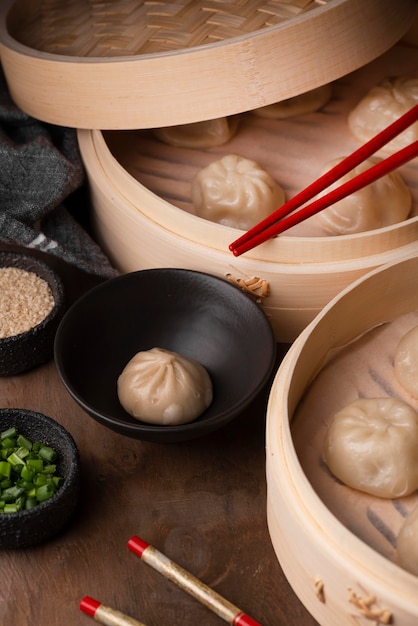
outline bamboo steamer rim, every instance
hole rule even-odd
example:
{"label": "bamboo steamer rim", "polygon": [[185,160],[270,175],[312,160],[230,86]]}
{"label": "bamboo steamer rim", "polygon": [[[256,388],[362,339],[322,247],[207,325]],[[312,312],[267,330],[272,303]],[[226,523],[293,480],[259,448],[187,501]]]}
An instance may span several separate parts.
{"label": "bamboo steamer rim", "polygon": [[[0,9],[0,51],[3,67],[12,97],[20,108],[32,116],[52,124],[93,129],[118,129],[149,128],[194,122],[235,114],[288,98],[343,76],[380,55],[400,39],[409,28],[416,10],[416,0],[405,0],[396,6],[389,0],[323,0],[316,6],[278,24],[218,42],[166,52],[129,56],[91,57],[51,53],[24,45],[18,40],[20,23],[39,5],[29,0],[6,0]],[[43,2],[44,11],[50,6],[56,11],[56,4]]]}
{"label": "bamboo steamer rim", "polygon": [[[324,241],[324,255],[319,247],[310,248],[310,237],[302,247],[291,237],[286,237],[288,254],[285,259],[282,244],[276,249],[279,253],[275,257],[270,251],[261,261],[255,252],[235,258],[229,250],[228,244],[236,234],[236,230],[198,218],[166,202],[136,181],[114,158],[108,150],[100,151],[107,146],[100,131],[79,130],[78,135],[81,154],[86,167],[91,189],[93,206],[93,226],[97,238],[117,268],[123,272],[156,266],[164,266],[181,263],[185,267],[212,271],[220,275],[244,279],[256,276],[266,281],[269,286],[268,296],[261,303],[270,318],[278,341],[291,343],[329,300],[345,286],[375,267],[416,254],[418,221],[412,221],[410,227],[390,231],[391,246],[385,249],[387,232],[379,247],[379,232],[372,240],[364,239],[362,249],[345,259],[336,261],[336,255],[330,259],[327,252],[329,241]],[[193,231],[197,228],[201,234],[198,238]],[[300,261],[302,253],[309,261]],[[299,247],[295,257],[295,245]],[[340,255],[338,245],[335,252]]]}
{"label": "bamboo steamer rim", "polygon": [[[266,458],[268,493],[268,512],[271,530],[279,513],[275,506],[274,495],[278,488],[282,498],[289,504],[289,515],[297,516],[298,524],[302,525],[326,560],[331,560],[343,577],[359,583],[367,581],[379,589],[379,595],[387,604],[400,608],[414,619],[418,619],[418,578],[381,555],[346,528],[330,511],[313,489],[299,462],[293,443],[290,425],[293,413],[306,388],[321,368],[330,349],[345,345],[367,330],[411,311],[411,307],[418,309],[418,296],[411,289],[411,279],[418,271],[418,246],[414,255],[397,262],[390,263],[370,272],[350,285],[326,305],[316,317],[302,332],[292,345],[281,364],[273,382],[267,408],[266,437]],[[344,310],[344,319],[350,319],[350,324],[341,332],[341,315]],[[362,305],[363,315],[355,315],[360,301]],[[282,562],[285,573],[289,564]],[[373,307],[366,305],[373,297]],[[390,302],[389,310],[382,305]],[[272,538],[274,546],[279,539]],[[281,543],[287,538],[280,536]],[[291,584],[299,584],[294,579]]]}
{"label": "bamboo steamer rim", "polygon": [[280,265],[280,271],[296,274],[316,274],[329,272],[331,263],[334,271],[345,271],[370,264],[374,267],[398,258],[400,248],[414,246],[418,236],[418,216],[409,218],[401,222],[386,227],[360,233],[335,236],[313,237],[295,237],[284,234],[279,237],[268,241],[237,259],[230,252],[228,246],[237,236],[237,230],[233,228],[203,219],[179,208],[164,200],[142,185],[118,162],[109,149],[102,132],[98,130],[78,130],[78,139],[83,161],[91,172],[99,167],[101,182],[113,188],[113,193],[123,198],[126,207],[130,204],[130,213],[137,215],[138,219],[151,221],[164,231],[170,230],[181,240],[188,240],[198,246],[211,247],[219,254],[224,254],[226,260],[235,261],[240,267],[251,266],[256,262],[261,271],[271,267],[274,272]]}

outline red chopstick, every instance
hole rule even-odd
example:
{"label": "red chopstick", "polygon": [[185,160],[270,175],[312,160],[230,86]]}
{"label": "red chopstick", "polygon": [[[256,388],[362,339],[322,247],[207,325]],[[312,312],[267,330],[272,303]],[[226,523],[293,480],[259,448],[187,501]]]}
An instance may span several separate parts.
{"label": "red chopstick", "polygon": [[263,220],[230,244],[229,248],[235,256],[239,256],[302,221],[324,209],[332,204],[380,178],[414,158],[418,155],[418,141],[416,141],[373,166],[361,174],[294,213],[291,213],[311,199],[372,155],[409,126],[418,120],[418,104],[330,170],[316,180]]}

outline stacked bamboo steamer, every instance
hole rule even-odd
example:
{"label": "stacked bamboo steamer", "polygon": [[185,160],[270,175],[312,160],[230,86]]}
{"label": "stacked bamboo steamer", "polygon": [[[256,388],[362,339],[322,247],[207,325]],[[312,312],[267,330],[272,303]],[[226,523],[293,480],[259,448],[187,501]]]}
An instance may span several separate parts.
{"label": "stacked bamboo steamer", "polygon": [[[358,147],[346,131],[345,115],[362,93],[382,76],[416,67],[416,49],[395,45],[408,29],[416,10],[415,0],[395,4],[390,0],[291,0],[280,2],[203,3],[199,2],[155,3],[75,0],[65,4],[57,0],[3,0],[0,17],[0,50],[4,69],[14,101],[30,115],[51,123],[76,127],[90,185],[96,236],[121,272],[159,266],[188,267],[251,282],[254,275],[269,285],[270,295],[261,302],[271,320],[279,341],[295,341],[275,378],[269,402],[267,420],[267,509],[269,529],[274,549],[295,592],[323,626],[390,623],[412,626],[417,620],[418,579],[399,568],[392,552],[369,538],[362,508],[362,535],[340,517],[344,506],[328,502],[313,482],[291,428],[305,393],[330,353],[370,328],[418,308],[409,277],[418,271],[416,216],[392,227],[353,236],[319,238],[307,232],[282,236],[235,260],[227,249],[239,232],[192,216],[188,188],[192,174],[215,156],[230,151],[230,147],[192,152],[172,149],[153,140],[152,128],[233,115],[244,115],[233,148],[254,157],[283,179],[289,196],[316,178],[317,163]],[[277,124],[259,120],[248,111],[298,94],[334,80],[335,96],[324,112]],[[415,170],[406,169],[407,182],[414,188]],[[197,9],[205,12],[199,23]]]}
{"label": "stacked bamboo steamer", "polygon": [[[189,194],[192,175],[207,163],[233,151],[259,161],[285,189],[288,198],[316,178],[323,163],[358,146],[346,130],[346,112],[370,82],[378,80],[382,73],[405,62],[415,68],[417,59],[410,58],[409,51],[392,51],[392,47],[408,29],[416,9],[416,0],[404,0],[396,6],[389,0],[284,0],[280,2],[210,2],[150,3],[126,0],[116,3],[77,0],[64,4],[54,1],[4,0],[0,21],[0,52],[12,96],[23,110],[44,121],[79,128],[79,142],[91,189],[93,226],[98,240],[120,272],[166,266],[198,269],[229,278],[246,288],[256,281],[264,295],[260,301],[271,321],[278,341],[292,342],[330,299],[359,276],[382,263],[409,255],[416,244],[418,224],[415,215],[400,225],[351,236],[333,237],[311,236],[309,231],[284,235],[236,259],[227,247],[241,232],[194,216]],[[240,115],[240,125],[234,139],[221,147],[204,150],[177,150],[156,140],[150,129],[232,115]],[[326,111],[285,122],[266,121],[247,112],[333,81],[336,92]]]}

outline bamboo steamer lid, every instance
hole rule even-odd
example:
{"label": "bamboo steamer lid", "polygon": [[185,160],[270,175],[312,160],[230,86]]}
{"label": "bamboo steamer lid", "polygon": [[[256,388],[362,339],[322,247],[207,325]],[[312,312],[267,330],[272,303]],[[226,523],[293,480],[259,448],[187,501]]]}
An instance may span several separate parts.
{"label": "bamboo steamer lid", "polygon": [[[415,626],[418,619],[418,578],[399,566],[396,554],[396,535],[405,516],[418,504],[417,494],[393,501],[369,497],[333,481],[320,462],[320,445],[317,433],[322,437],[328,407],[339,402],[344,407],[349,394],[376,398],[396,391],[402,397],[402,391],[393,379],[392,351],[405,331],[418,323],[418,293],[415,286],[418,269],[418,244],[414,255],[372,271],[344,290],[323,309],[292,345],[275,377],[268,402],[266,432],[267,511],[269,531],[275,551],[286,576],[298,596],[321,626],[328,626],[376,623]],[[418,401],[409,399],[415,409]]]}
{"label": "bamboo steamer lid", "polygon": [[235,3],[182,0],[176,3],[121,0],[117,2],[93,0],[4,0],[0,10],[0,55],[12,97],[20,108],[34,117],[53,124],[90,129],[152,128],[221,117],[264,106],[309,90],[346,74],[377,57],[399,40],[409,27],[416,8],[416,0],[404,0],[400,3],[384,0],[320,0],[242,1]]}

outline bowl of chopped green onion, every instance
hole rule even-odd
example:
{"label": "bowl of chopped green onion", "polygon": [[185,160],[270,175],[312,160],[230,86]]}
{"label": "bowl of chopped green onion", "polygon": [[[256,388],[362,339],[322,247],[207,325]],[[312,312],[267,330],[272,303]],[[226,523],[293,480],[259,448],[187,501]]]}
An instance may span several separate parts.
{"label": "bowl of chopped green onion", "polygon": [[25,409],[6,408],[0,410],[0,548],[5,549],[23,548],[42,543],[58,534],[69,522],[76,510],[79,490],[79,456],[78,449],[72,436],[62,425],[46,415]]}
{"label": "bowl of chopped green onion", "polygon": [[0,251],[0,376],[11,376],[19,374],[45,363],[53,356],[53,347],[56,330],[64,311],[64,290],[62,281],[54,269],[45,262],[31,254],[9,251]]}

